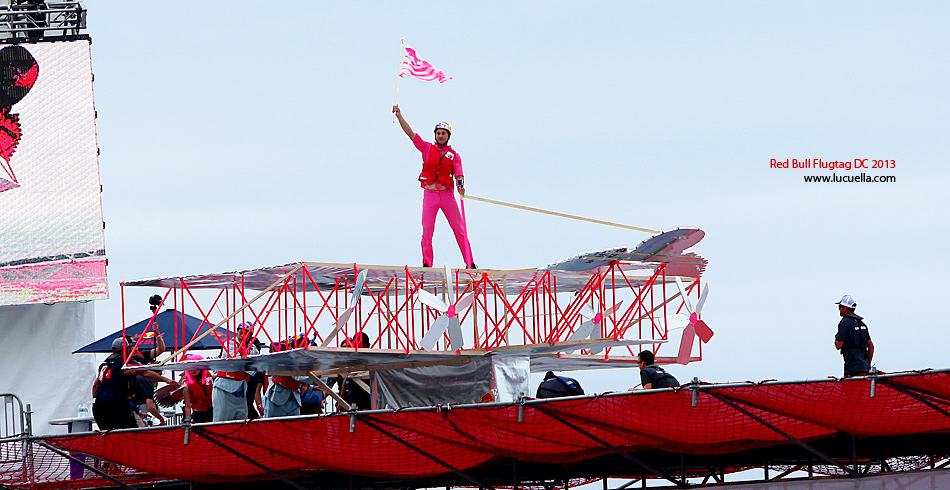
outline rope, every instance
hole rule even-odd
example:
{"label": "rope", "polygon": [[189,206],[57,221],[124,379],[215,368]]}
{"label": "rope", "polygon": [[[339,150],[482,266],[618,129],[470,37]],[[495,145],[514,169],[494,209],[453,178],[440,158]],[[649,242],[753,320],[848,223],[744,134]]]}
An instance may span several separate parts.
{"label": "rope", "polygon": [[584,221],[599,224],[628,229],[654,234],[660,233],[661,231],[600,220],[573,215],[531,207],[478,197],[467,194],[460,196],[464,199],[468,199],[504,206],[556,216]]}

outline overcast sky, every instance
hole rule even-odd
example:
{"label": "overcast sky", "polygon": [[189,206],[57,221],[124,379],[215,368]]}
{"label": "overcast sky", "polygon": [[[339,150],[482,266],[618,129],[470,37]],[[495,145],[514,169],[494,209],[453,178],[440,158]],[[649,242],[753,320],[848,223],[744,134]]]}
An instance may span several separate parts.
{"label": "overcast sky", "polygon": [[[452,2],[280,2],[278,8],[250,2],[124,2],[86,0],[92,49],[111,300],[96,302],[97,335],[120,328],[120,280],[240,270],[302,260],[420,266],[419,155],[393,119],[401,38],[454,79],[444,84],[403,79],[398,102],[413,129],[428,137],[435,122],[448,121],[453,127],[452,144],[463,157],[469,194],[654,229],[694,226],[706,230],[706,238],[692,249],[710,261],[705,277],[712,290],[702,316],[715,332],[703,362],[670,369],[683,382],[695,376],[707,381],[816,378],[842,374],[842,361],[833,345],[840,296],[853,294],[877,347],[875,365],[886,371],[948,366],[946,351],[950,338],[942,313],[949,295],[948,208],[950,5],[944,2]],[[468,201],[466,208],[475,261],[480,267],[503,269],[542,266],[585,251],[638,244],[648,235]],[[805,183],[803,175],[829,175],[830,170],[770,169],[770,159],[893,160],[895,168],[862,170],[869,176],[895,176],[896,183]],[[635,370],[605,375],[578,374],[587,391],[622,389],[637,384]],[[435,264],[464,265],[446,222],[440,217],[436,227]]]}

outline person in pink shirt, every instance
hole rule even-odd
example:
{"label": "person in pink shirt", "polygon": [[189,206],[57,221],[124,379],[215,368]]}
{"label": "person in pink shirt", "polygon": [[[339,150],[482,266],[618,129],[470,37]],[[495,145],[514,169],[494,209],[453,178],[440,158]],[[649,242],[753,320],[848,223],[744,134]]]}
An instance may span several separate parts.
{"label": "person in pink shirt", "polygon": [[397,104],[392,108],[403,130],[422,154],[423,165],[419,180],[424,192],[422,220],[423,234],[421,243],[424,267],[431,267],[433,263],[433,252],[432,241],[437,213],[440,209],[452,228],[466,265],[470,269],[476,268],[472,255],[465,225],[455,198],[454,191],[456,187],[461,195],[465,193],[463,169],[460,155],[448,144],[451,134],[451,127],[445,122],[439,123],[435,126],[434,133],[435,144],[426,142],[416,133],[411,128],[402,116],[399,108]]}

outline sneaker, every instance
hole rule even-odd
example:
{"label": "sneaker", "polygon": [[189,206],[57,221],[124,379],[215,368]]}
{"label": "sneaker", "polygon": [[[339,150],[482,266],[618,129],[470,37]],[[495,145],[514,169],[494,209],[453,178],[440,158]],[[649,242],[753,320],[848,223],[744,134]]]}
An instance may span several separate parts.
{"label": "sneaker", "polygon": [[423,261],[422,266],[422,267],[429,268],[431,267],[431,265],[426,263],[426,262]]}
{"label": "sneaker", "polygon": [[468,268],[471,269],[477,269],[477,267],[475,263],[474,262],[469,264],[468,263]]}

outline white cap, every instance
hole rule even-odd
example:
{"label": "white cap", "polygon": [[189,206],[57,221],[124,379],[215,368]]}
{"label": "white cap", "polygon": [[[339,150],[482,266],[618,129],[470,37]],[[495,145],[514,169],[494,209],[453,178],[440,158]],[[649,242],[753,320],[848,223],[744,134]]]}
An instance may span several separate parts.
{"label": "white cap", "polygon": [[840,301],[835,304],[853,309],[856,308],[856,300],[852,296],[848,295],[844,295]]}

